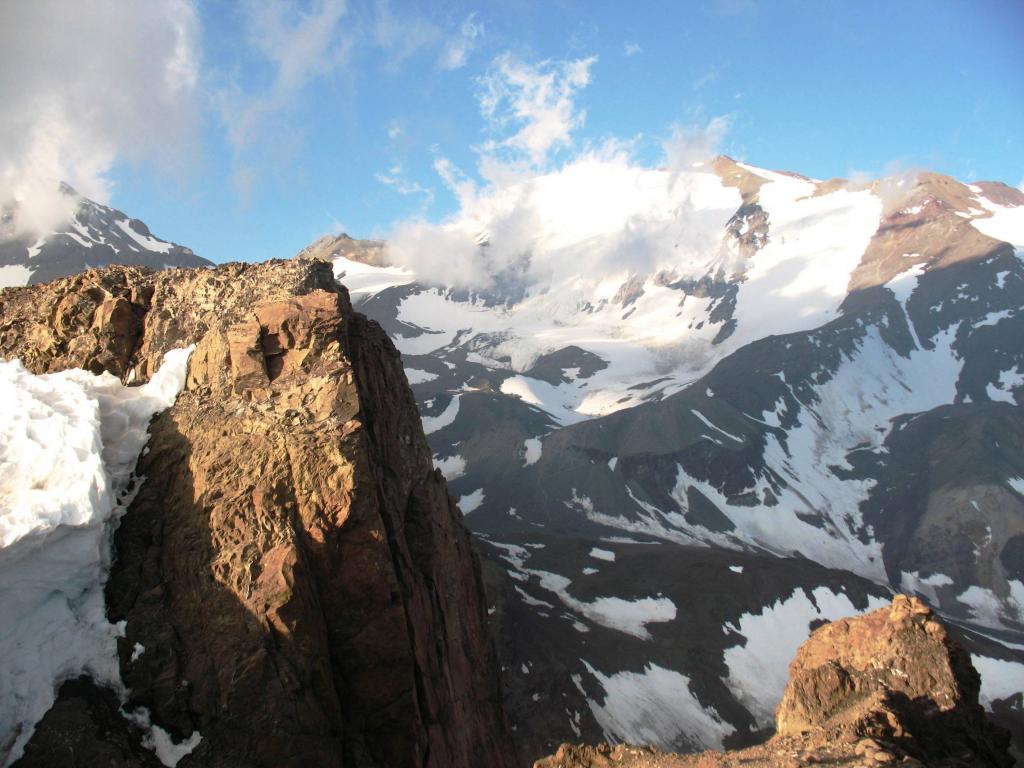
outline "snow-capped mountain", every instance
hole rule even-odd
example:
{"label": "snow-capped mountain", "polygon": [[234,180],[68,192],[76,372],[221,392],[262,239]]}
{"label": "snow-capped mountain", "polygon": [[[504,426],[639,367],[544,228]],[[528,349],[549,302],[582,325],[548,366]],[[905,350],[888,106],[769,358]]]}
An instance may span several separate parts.
{"label": "snow-capped mountain", "polygon": [[720,159],[685,171],[642,170],[596,159],[507,188],[432,233],[435,256],[404,260],[410,246],[400,238],[388,248],[343,238],[316,243],[361,311],[382,323],[402,353],[432,448],[485,552],[513,721],[529,753],[532,737],[632,740],[681,749],[745,742],[769,722],[781,688],[760,659],[787,659],[814,622],[873,606],[893,589],[918,593],[960,626],[983,675],[983,700],[998,713],[1024,704],[1024,378],[1024,193],[993,181],[969,185],[924,172],[862,184],[815,180]]}
{"label": "snow-capped mountain", "polygon": [[89,268],[118,264],[136,264],[158,269],[173,267],[209,267],[212,263],[194,254],[191,249],[160,239],[152,234],[146,224],[119,211],[81,196],[66,184],[60,184],[60,193],[67,201],[70,217],[51,231],[40,234],[26,234],[18,232],[15,226],[19,202],[12,201],[0,207],[0,287],[36,284],[77,273]]}

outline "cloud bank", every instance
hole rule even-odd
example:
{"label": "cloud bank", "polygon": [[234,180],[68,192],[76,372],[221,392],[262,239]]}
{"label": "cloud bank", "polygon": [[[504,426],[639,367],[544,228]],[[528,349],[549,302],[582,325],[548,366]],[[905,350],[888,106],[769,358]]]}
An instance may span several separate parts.
{"label": "cloud bank", "polygon": [[662,146],[664,158],[655,168],[642,165],[632,157],[633,142],[610,139],[600,146],[577,147],[574,134],[585,123],[586,111],[579,103],[580,93],[590,83],[596,58],[530,63],[506,53],[496,58],[480,83],[480,110],[490,134],[477,149],[475,179],[442,155],[435,159],[434,170],[458,201],[458,211],[437,224],[418,217],[398,223],[387,238],[389,262],[415,270],[422,282],[518,297],[532,290],[546,290],[566,281],[593,280],[596,284],[612,274],[620,282],[631,274],[645,274],[680,266],[700,275],[722,260],[719,245],[725,221],[738,205],[713,174],[695,172],[694,165],[713,156],[728,130],[728,119],[719,116],[699,126],[674,126]]}
{"label": "cloud bank", "polygon": [[75,200],[59,193],[58,182],[65,181],[87,196],[102,202],[108,201],[112,185],[110,172],[117,161],[153,162],[167,170],[177,170],[177,164],[194,149],[199,117],[196,95],[199,73],[198,22],[195,10],[188,0],[149,0],[137,3],[97,0],[88,3],[41,0],[4,3],[0,9],[0,102],[5,106],[0,128],[0,203],[18,202],[13,226],[17,235],[50,231],[72,212]]}
{"label": "cloud bank", "polygon": [[513,134],[500,139],[490,139],[483,147],[484,158],[505,158],[505,162],[512,164],[526,163],[534,170],[542,169],[553,150],[571,145],[571,133],[585,122],[586,112],[577,106],[575,98],[578,91],[590,83],[590,69],[596,61],[596,57],[557,62],[545,61],[533,66],[507,53],[495,59],[489,71],[481,80],[480,108],[483,115],[491,124],[493,130],[500,130],[512,125],[519,127]]}

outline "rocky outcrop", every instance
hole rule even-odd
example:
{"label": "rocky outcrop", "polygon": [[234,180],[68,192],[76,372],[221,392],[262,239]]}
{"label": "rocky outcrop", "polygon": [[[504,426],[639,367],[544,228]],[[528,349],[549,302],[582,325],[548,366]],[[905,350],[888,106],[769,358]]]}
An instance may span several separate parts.
{"label": "rocky outcrop", "polygon": [[765,744],[736,752],[710,752],[689,756],[672,755],[648,747],[563,745],[555,754],[536,763],[535,768],[598,768],[603,766],[685,768],[739,766],[757,768],[806,766],[870,766],[883,765],[1008,768],[1014,764],[1008,752],[1009,736],[990,722],[978,702],[979,678],[966,652],[950,639],[944,626],[930,609],[917,599],[898,595],[890,606],[861,617],[844,619],[819,627],[800,649],[790,667],[790,682],[776,712],[776,735]]}
{"label": "rocky outcrop", "polygon": [[337,236],[327,235],[320,238],[305,248],[298,254],[298,258],[312,258],[332,262],[340,256],[349,260],[377,266],[383,266],[384,241],[355,239],[343,233]]}
{"label": "rocky outcrop", "polygon": [[776,713],[777,734],[783,737],[799,737],[822,733],[831,739],[849,733],[894,744],[905,753],[933,761],[956,758],[973,765],[1008,765],[1006,740],[991,726],[977,700],[981,681],[966,651],[950,639],[944,626],[927,606],[918,599],[899,595],[889,607],[859,618],[838,620],[819,629],[800,649],[791,666],[791,680]]}
{"label": "rocky outcrop", "polygon": [[[198,731],[203,740],[179,766],[506,766],[511,751],[486,624],[479,563],[442,476],[434,468],[396,350],[376,324],[355,313],[325,263],[307,260],[154,273],[144,269],[116,267],[0,294],[0,356],[19,357],[36,373],[74,366],[110,372],[127,381],[146,381],[168,349],[194,344],[185,387],[174,406],[156,418],[137,473],[146,478],[115,536],[117,558],[106,589],[110,620],[127,622],[120,658],[130,711],[143,707],[177,742]],[[26,749],[23,765],[52,765],[51,745],[68,744],[75,764],[145,765],[125,747],[115,762],[96,711],[105,707],[103,696],[82,693],[82,684],[63,694]]]}

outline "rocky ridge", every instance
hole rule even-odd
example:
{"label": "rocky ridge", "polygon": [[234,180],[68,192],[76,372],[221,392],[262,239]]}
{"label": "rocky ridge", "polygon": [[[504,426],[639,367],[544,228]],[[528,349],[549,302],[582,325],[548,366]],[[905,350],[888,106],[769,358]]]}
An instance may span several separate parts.
{"label": "rocky ridge", "polygon": [[765,744],[736,752],[710,752],[688,756],[668,754],[650,747],[562,745],[554,755],[537,761],[534,768],[714,768],[743,765],[752,768],[796,768],[800,766],[861,766],[1006,767],[1015,764],[1007,751],[1009,736],[989,722],[978,702],[979,678],[965,650],[950,639],[942,623],[920,599],[897,595],[890,605],[864,616],[839,620],[819,627],[801,647],[790,667],[790,681],[776,713],[777,734]]}
{"label": "rocky ridge", "polygon": [[[115,535],[116,558],[106,590],[109,619],[127,623],[119,649],[127,712],[143,708],[178,743],[198,733],[202,738],[179,766],[506,766],[512,752],[501,706],[497,670],[487,633],[479,562],[441,474],[434,469],[397,351],[376,324],[353,312],[346,293],[322,262],[295,261],[158,272],[132,266],[95,270],[37,287],[0,292],[0,356],[18,357],[35,373],[79,367],[136,382],[148,380],[165,351],[194,343],[186,384],[175,405],[155,418],[137,471],[144,481]],[[56,704],[39,725],[18,765],[156,765],[152,753],[139,747],[139,730],[118,713],[115,697],[84,680],[66,682]]]}

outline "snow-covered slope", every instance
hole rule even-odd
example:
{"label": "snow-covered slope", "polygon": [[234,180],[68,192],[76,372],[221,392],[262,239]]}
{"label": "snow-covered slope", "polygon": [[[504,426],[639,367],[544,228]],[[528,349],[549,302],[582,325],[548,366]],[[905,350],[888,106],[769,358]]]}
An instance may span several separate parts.
{"label": "snow-covered slope", "polygon": [[69,217],[53,230],[42,233],[21,233],[16,226],[18,202],[10,202],[0,207],[0,288],[45,282],[56,278],[75,274],[89,268],[117,264],[139,264],[155,269],[171,267],[211,267],[211,262],[197,256],[188,248],[156,238],[144,223],[121,212],[82,197],[66,185],[61,185],[61,193],[67,201]]}
{"label": "snow-covered slope", "polygon": [[[542,409],[561,424],[606,414],[677,390],[707,371],[719,359],[757,337],[815,327],[836,316],[852,272],[878,226],[882,201],[869,189],[816,194],[819,185],[809,180],[736,166],[743,178],[759,180],[761,202],[745,206],[742,193],[711,168],[680,172],[639,170],[614,161],[594,161],[525,182],[463,215],[444,231],[451,244],[470,244],[489,280],[476,279],[470,287],[438,284],[436,274],[419,275],[400,266],[374,267],[340,256],[335,263],[338,276],[375,317],[387,323],[402,354],[476,363],[499,373],[501,391]],[[571,348],[578,358],[545,373],[532,368],[547,355]],[[391,258],[402,259],[401,242]],[[766,219],[772,222],[772,237],[767,236]],[[454,263],[470,259],[455,254]]]}
{"label": "snow-covered slope", "polygon": [[[691,563],[704,591],[719,602],[754,585],[697,565],[699,551],[731,553],[740,574],[769,558],[774,576],[732,609],[725,635],[742,634],[798,606],[808,616],[785,649],[818,617],[849,609],[843,589],[859,589],[857,611],[892,588],[918,592],[981,641],[984,635],[1018,645],[1024,640],[1024,329],[1024,193],[994,182],[968,185],[928,172],[857,185],[843,180],[818,181],[722,159],[681,172],[640,170],[597,159],[463,202],[460,216],[438,227],[409,228],[367,260],[346,244],[334,264],[358,308],[383,324],[401,351],[436,457],[474,530],[487,541],[496,581],[510,579],[501,610],[529,622],[538,640],[511,639],[504,658],[511,707],[524,728],[564,721],[563,737],[651,740],[655,736],[624,715],[623,696],[653,711],[698,708],[687,731],[665,727],[660,744],[685,748],[751,738],[772,708],[773,689],[737,647],[701,630],[701,661],[664,654],[663,643],[687,644],[692,622],[673,592],[680,562]],[[629,640],[594,614],[593,605],[615,606],[621,620],[669,598],[678,612]],[[539,707],[536,676],[569,669],[576,685],[539,694],[569,707]],[[612,566],[585,553],[627,546],[636,569]],[[846,576],[801,575],[800,561],[814,561]],[[617,652],[595,656],[604,632]]]}
{"label": "snow-covered slope", "polygon": [[137,457],[148,439],[147,430],[151,416],[172,405],[184,382],[190,348],[168,352],[160,370],[142,388],[125,387],[111,374],[96,376],[82,369],[34,376],[17,361],[0,361],[0,614],[7,617],[0,634],[0,764],[7,765],[18,759],[38,720],[51,708],[61,683],[85,673],[123,693],[118,665],[116,639],[124,634],[124,626],[111,624],[106,616],[103,590],[111,564],[113,530],[141,482],[133,476]]}

